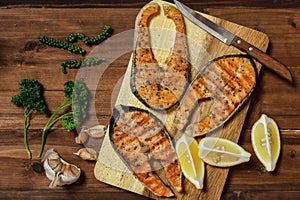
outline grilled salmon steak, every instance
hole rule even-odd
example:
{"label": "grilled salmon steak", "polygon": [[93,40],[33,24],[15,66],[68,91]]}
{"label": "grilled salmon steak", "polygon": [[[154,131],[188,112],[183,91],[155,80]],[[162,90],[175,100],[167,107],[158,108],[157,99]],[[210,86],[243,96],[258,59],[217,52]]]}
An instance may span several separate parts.
{"label": "grilled salmon steak", "polygon": [[138,179],[145,185],[147,189],[154,193],[155,195],[169,197],[174,195],[171,189],[167,186],[164,183],[155,172],[156,170],[152,163],[155,161],[160,163],[164,173],[170,184],[176,191],[180,192],[182,189],[181,183],[182,173],[178,162],[176,153],[171,140],[168,134],[164,129],[161,121],[149,112],[133,107],[119,106],[114,109],[110,124],[109,136],[114,148],[124,162]]}
{"label": "grilled salmon steak", "polygon": [[189,69],[189,65],[187,59],[187,52],[185,31],[185,27],[182,15],[176,8],[170,5],[163,5],[164,15],[169,18],[174,22],[176,31],[174,44],[167,58],[163,64],[159,64],[154,55],[151,46],[149,24],[151,18],[160,13],[160,5],[156,3],[151,2],[144,7],[138,15],[136,23],[135,42],[133,56],[133,65],[131,73],[131,88],[135,96],[144,104],[152,109],[161,110],[169,109],[179,101],[183,94],[188,83]]}
{"label": "grilled salmon steak", "polygon": [[[203,135],[223,125],[238,109],[250,95],[254,88],[257,74],[255,65],[251,58],[244,55],[231,55],[229,56],[223,56],[210,61],[198,74],[189,87],[175,113],[175,118],[174,123],[178,129],[194,137]],[[191,116],[195,114],[198,115],[201,113],[193,112],[196,106],[201,106],[201,101],[208,98],[211,102],[209,113],[201,119],[198,119],[195,123],[191,123]]]}

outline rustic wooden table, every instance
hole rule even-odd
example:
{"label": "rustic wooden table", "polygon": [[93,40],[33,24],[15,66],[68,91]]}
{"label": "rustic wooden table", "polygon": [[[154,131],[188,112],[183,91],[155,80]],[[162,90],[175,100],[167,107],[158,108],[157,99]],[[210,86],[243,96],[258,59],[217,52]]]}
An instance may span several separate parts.
{"label": "rustic wooden table", "polygon": [[[36,38],[42,35],[63,39],[69,34],[75,32],[83,32],[89,35],[96,35],[106,23],[114,28],[113,36],[134,28],[134,21],[139,9],[148,1],[101,1],[91,0],[84,4],[69,0],[62,4],[58,1],[47,2],[43,1],[19,1],[5,0],[0,2],[0,71],[0,135],[1,139],[0,148],[0,199],[143,199],[144,197],[107,185],[96,180],[93,173],[95,163],[84,161],[72,154],[82,147],[74,142],[75,133],[69,133],[57,125],[49,132],[45,149],[54,148],[62,155],[64,159],[79,166],[84,171],[78,182],[70,186],[53,189],[48,189],[49,181],[43,171],[38,168],[41,160],[36,157],[41,140],[41,130],[47,118],[43,115],[35,114],[32,119],[28,137],[33,156],[32,160],[28,161],[23,142],[23,110],[11,104],[11,97],[19,92],[18,87],[18,82],[25,77],[38,79],[44,88],[44,95],[50,111],[57,107],[63,99],[63,83],[68,80],[76,78],[78,70],[69,70],[66,75],[61,72],[60,63],[67,59],[79,58],[81,57],[59,49],[42,46]],[[258,1],[203,0],[199,3],[195,1],[187,1],[191,7],[204,12],[266,33],[269,37],[270,41],[268,53],[287,65],[292,73],[294,80],[294,85],[289,84],[265,68],[260,75],[255,91],[251,99],[251,104],[239,142],[246,150],[253,154],[250,138],[250,128],[259,117],[264,112],[277,121],[280,128],[282,142],[281,153],[276,170],[271,173],[266,172],[256,157],[252,156],[250,163],[244,164],[231,168],[221,199],[300,199],[300,193],[300,85],[300,64],[300,5],[298,1]],[[107,124],[110,118],[112,100],[118,84],[125,72],[131,52],[127,51],[113,61],[105,71],[96,88],[95,109],[98,121],[90,121],[90,126],[97,123]],[[108,52],[104,51],[101,57],[110,59],[114,52],[113,48]],[[85,48],[91,53],[94,47]],[[120,47],[116,46],[115,51]]]}

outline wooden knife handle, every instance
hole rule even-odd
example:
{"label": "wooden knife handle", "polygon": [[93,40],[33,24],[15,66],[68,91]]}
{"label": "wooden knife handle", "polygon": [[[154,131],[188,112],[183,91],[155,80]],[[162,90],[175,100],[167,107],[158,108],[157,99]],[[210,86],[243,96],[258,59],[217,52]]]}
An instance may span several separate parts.
{"label": "wooden knife handle", "polygon": [[265,53],[247,42],[239,37],[237,36],[236,35],[231,44],[242,51],[248,54],[252,57],[254,58],[263,65],[273,71],[279,75],[283,78],[287,80],[292,83],[293,82],[291,74],[287,67],[275,59]]}

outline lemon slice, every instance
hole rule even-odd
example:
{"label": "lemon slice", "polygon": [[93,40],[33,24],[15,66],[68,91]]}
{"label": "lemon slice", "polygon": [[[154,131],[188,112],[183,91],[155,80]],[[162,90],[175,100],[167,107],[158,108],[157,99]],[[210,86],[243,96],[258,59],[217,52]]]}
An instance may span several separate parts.
{"label": "lemon slice", "polygon": [[244,162],[248,162],[250,159],[251,154],[235,143],[229,140],[221,138],[215,137],[204,137],[200,142],[198,147],[200,152],[199,153],[199,157],[207,164],[219,167],[228,167],[236,165]]}
{"label": "lemon slice", "polygon": [[198,153],[199,155],[198,148],[198,144],[196,140],[192,137],[183,134],[183,136],[177,141],[176,146],[176,151],[178,155],[179,159],[179,162],[182,169],[182,171],[186,178],[198,189],[202,189],[203,187],[203,182],[205,173],[205,169],[204,162],[199,158]]}
{"label": "lemon slice", "polygon": [[268,172],[272,171],[275,169],[276,165],[280,152],[280,143],[281,145],[280,139],[279,130],[277,125],[275,121],[271,118],[264,114],[262,114],[259,120],[256,122],[254,124],[251,131],[251,140],[254,151],[257,157],[264,166]]}

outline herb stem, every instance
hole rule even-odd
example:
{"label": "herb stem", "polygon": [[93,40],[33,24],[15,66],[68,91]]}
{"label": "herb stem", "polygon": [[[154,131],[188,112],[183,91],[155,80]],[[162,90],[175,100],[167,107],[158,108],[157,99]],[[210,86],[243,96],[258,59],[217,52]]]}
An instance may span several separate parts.
{"label": "herb stem", "polygon": [[30,125],[30,123],[28,121],[28,117],[29,117],[31,113],[32,112],[27,110],[29,109],[24,109],[24,115],[23,124],[24,122],[23,127],[24,125],[23,135],[25,148],[28,155],[28,158],[31,159],[31,153],[28,143],[27,132]]}
{"label": "herb stem", "polygon": [[44,128],[42,132],[42,141],[38,155],[39,159],[42,155],[45,144],[46,140],[46,134],[50,127],[52,127],[56,122],[60,120],[68,117],[72,114],[73,114],[72,110],[71,112],[66,113],[56,118],[52,121],[48,121],[46,126]]}
{"label": "herb stem", "polygon": [[72,105],[72,104],[67,102],[71,99],[65,98],[65,99],[61,104],[53,113],[49,118],[43,129],[42,134],[42,141],[38,155],[39,159],[42,155],[45,144],[46,138],[46,134],[49,129],[58,121],[62,118],[61,117],[65,115],[65,114],[59,117],[55,118],[58,112],[65,108]]}
{"label": "herb stem", "polygon": [[48,129],[46,131],[58,121],[67,117],[68,117],[74,113],[71,111],[69,112],[64,114],[56,118],[49,124],[48,125]]}

